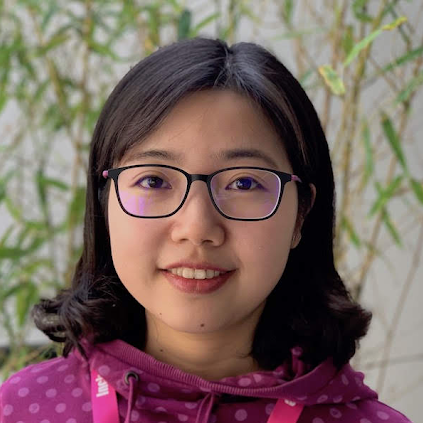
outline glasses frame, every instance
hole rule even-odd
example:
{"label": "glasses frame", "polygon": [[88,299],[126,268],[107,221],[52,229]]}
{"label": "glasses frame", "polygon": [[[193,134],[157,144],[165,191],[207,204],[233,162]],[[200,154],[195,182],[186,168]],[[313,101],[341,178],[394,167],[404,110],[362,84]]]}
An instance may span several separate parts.
{"label": "glasses frame", "polygon": [[[293,181],[302,183],[301,179],[296,175],[262,167],[250,166],[240,166],[224,168],[209,174],[190,174],[182,169],[173,166],[160,164],[139,164],[106,170],[102,172],[102,176],[106,179],[112,179],[114,182],[116,195],[121,208],[125,213],[133,217],[139,218],[152,219],[169,217],[177,213],[183,206],[188,196],[192,183],[198,180],[206,183],[208,190],[209,196],[216,210],[224,217],[231,220],[248,221],[258,221],[265,220],[273,216],[278,209],[284,192],[284,187],[287,182]],[[211,181],[214,176],[222,172],[237,169],[252,169],[269,171],[274,174],[279,178],[281,187],[278,200],[273,212],[270,215],[263,218],[251,218],[247,219],[243,218],[235,218],[227,215],[220,210],[213,197],[211,186]],[[151,166],[167,168],[175,170],[183,174],[187,180],[187,187],[184,198],[178,208],[170,214],[159,216],[141,216],[135,215],[127,211],[122,204],[119,193],[118,186],[118,177],[125,169],[140,167],[151,167]]]}

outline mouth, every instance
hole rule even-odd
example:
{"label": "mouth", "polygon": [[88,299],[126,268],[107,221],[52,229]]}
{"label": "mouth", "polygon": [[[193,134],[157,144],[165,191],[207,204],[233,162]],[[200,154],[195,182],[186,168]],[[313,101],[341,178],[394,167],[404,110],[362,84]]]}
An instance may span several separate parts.
{"label": "mouth", "polygon": [[161,271],[172,286],[181,291],[185,293],[200,294],[207,294],[215,291],[222,287],[231,277],[235,272],[235,270],[225,272],[209,278],[195,279],[197,278],[188,278],[175,274],[168,270],[162,269]]}

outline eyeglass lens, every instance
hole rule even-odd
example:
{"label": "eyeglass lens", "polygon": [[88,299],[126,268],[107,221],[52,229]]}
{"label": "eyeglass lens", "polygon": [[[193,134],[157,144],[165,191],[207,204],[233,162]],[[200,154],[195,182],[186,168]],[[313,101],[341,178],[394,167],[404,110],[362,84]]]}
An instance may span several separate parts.
{"label": "eyeglass lens", "polygon": [[[125,169],[118,177],[118,190],[121,203],[124,209],[132,215],[143,217],[157,217],[172,214],[180,205],[185,195],[188,181],[184,174],[176,170],[162,167],[149,166]],[[233,169],[219,172],[212,178],[211,185],[213,199],[222,213],[232,218],[258,219],[268,216],[272,213],[277,205],[281,188],[281,182],[277,175],[269,171],[254,169]]]}

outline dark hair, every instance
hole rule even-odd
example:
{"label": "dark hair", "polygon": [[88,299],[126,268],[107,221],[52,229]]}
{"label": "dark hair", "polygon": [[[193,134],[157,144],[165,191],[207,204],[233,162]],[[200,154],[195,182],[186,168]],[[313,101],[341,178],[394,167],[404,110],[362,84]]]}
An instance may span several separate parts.
{"label": "dark hair", "polygon": [[[63,352],[65,356],[76,346],[83,354],[82,337],[96,343],[121,339],[142,350],[145,340],[144,308],[132,297],[118,278],[112,262],[107,223],[108,180],[106,185],[101,173],[122,158],[126,151],[152,133],[180,100],[190,93],[201,90],[220,89],[233,90],[249,99],[264,112],[283,142],[294,172],[306,183],[298,184],[299,216],[304,220],[301,243],[291,251],[284,271],[276,287],[269,296],[255,332],[251,354],[263,369],[273,369],[289,357],[291,347],[299,345],[303,350],[302,360],[314,366],[331,356],[338,369],[354,355],[359,339],[366,334],[372,316],[352,300],[334,266],[333,248],[335,195],[333,174],[327,142],[314,107],[296,79],[269,51],[253,43],[237,43],[230,47],[223,41],[203,38],[195,38],[177,42],[159,49],[132,68],[113,90],[100,115],[92,138],[87,185],[83,253],[77,264],[70,289],[61,291],[53,300],[43,300],[34,307],[33,315],[37,326],[53,340],[65,343]],[[314,184],[317,190],[316,201],[311,209],[311,191],[308,183]]]}

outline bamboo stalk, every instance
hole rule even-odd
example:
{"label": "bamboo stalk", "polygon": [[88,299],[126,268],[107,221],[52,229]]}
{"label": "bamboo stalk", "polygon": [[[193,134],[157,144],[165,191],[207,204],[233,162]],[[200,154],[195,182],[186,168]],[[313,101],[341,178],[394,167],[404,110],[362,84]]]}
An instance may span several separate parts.
{"label": "bamboo stalk", "polygon": [[[89,106],[90,97],[87,85],[87,81],[89,72],[89,55],[90,51],[89,46],[85,44],[84,49],[82,78],[79,85],[82,95],[82,106],[78,116],[77,129],[77,135],[74,142],[75,154],[72,170],[71,181],[71,198],[75,197],[79,186],[78,181],[79,171],[83,163],[81,151],[84,128],[85,116]],[[74,265],[74,257],[73,259],[75,232],[78,222],[75,221],[75,217],[70,213],[69,220],[69,224],[67,250],[67,264],[64,276],[65,283],[69,286],[72,277]],[[83,26],[83,39],[86,40],[90,33],[93,24],[92,15],[92,0],[85,0],[85,16]],[[85,168],[86,173],[89,171]]]}

